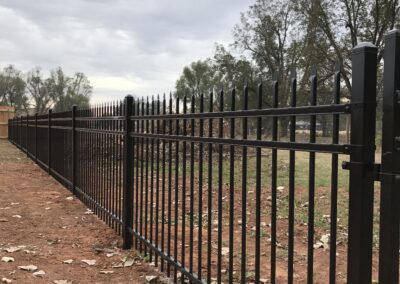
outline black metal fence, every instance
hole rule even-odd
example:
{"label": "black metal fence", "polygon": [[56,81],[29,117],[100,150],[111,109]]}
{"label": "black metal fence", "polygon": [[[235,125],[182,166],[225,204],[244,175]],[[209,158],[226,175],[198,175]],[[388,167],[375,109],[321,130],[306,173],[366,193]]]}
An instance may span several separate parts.
{"label": "black metal fence", "polygon": [[[332,105],[317,105],[317,72],[313,70],[310,80],[309,105],[297,106],[297,79],[294,71],[290,80],[290,106],[279,105],[279,81],[273,80],[271,89],[268,84],[258,86],[257,109],[248,109],[249,89],[222,91],[214,97],[211,93],[206,107],[203,95],[197,105],[194,98],[172,101],[172,98],[141,101],[128,96],[124,102],[117,102],[87,109],[30,117],[17,118],[9,121],[10,140],[74,193],[103,220],[124,237],[123,247],[127,249],[133,246],[178,282],[188,280],[194,283],[262,281],[294,283],[296,275],[303,274],[307,282],[319,281],[333,283],[337,282],[338,204],[338,190],[346,190],[345,206],[348,211],[348,228],[346,267],[342,267],[349,283],[372,283],[372,261],[374,181],[379,178],[379,167],[375,163],[375,122],[377,66],[376,61],[377,48],[369,44],[362,44],[353,49],[352,102],[347,104],[340,104],[340,68],[336,69],[332,84]],[[383,153],[381,234],[380,279],[382,283],[394,283],[398,281],[398,270],[400,195],[398,191],[399,158],[386,152],[396,151],[400,127],[397,92],[400,82],[399,74],[400,58],[399,31],[388,34],[384,62],[394,62],[385,65],[385,108],[383,143]],[[316,180],[317,174],[329,176],[330,186],[326,192],[329,199],[328,219],[329,247],[328,267],[314,268],[320,260],[316,258],[314,246],[320,231],[316,226],[316,191],[320,190]],[[318,139],[316,125],[318,116],[329,116],[332,120],[332,136],[329,141]],[[351,144],[340,143],[340,119],[344,116],[351,116]],[[349,156],[349,161],[342,164],[348,172],[349,180],[344,189],[339,186],[339,157]],[[290,117],[289,139],[278,138],[279,119]],[[300,211],[297,198],[304,191],[308,197],[305,221],[295,214]],[[295,128],[298,117],[309,121],[310,128],[307,134],[300,137]],[[296,173],[299,154],[308,161],[307,177],[299,177]],[[321,172],[315,165],[321,155],[329,155],[329,172]],[[273,108],[263,108],[263,98],[272,96]],[[272,133],[263,132],[265,122],[272,125]],[[306,178],[306,189],[299,188],[298,180]],[[300,256],[306,257],[306,265],[298,265]],[[255,125],[255,134],[249,131],[249,124]],[[288,157],[288,162],[283,165],[280,157]],[[236,100],[240,95],[243,105],[237,105]],[[298,251],[302,244],[305,243],[304,252]],[[287,177],[282,178],[281,172],[287,173]]]}

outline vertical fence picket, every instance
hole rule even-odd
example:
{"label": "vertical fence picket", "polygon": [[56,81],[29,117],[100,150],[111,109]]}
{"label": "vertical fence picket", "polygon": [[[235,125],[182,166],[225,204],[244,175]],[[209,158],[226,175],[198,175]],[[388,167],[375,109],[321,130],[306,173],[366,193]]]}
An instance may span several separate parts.
{"label": "vertical fence picket", "polygon": [[[211,283],[211,274],[212,266],[211,268],[212,240],[212,222],[213,218],[212,203],[212,192],[213,184],[212,186],[213,178],[213,144],[209,142],[208,147],[208,167],[207,190],[207,202],[208,200],[207,207],[207,265],[207,283]],[[213,134],[213,120],[211,117],[208,121],[208,137],[212,138]],[[209,96],[209,112],[212,113],[213,111],[213,92],[211,92]]]}
{"label": "vertical fence picket", "polygon": [[[139,234],[143,236],[143,213],[144,205],[143,201],[144,195],[144,168],[145,160],[144,158],[145,138],[142,136],[140,144],[140,183],[139,206]],[[140,105],[141,113],[140,111],[142,118],[145,114],[145,105],[143,97],[141,101],[141,107]],[[140,133],[143,134],[145,131],[145,121],[143,118],[141,121]],[[141,254],[143,251],[143,244],[141,241],[139,244],[139,250]]]}
{"label": "vertical fence picket", "polygon": [[[260,279],[260,272],[261,260],[260,262],[261,252],[261,207],[261,148],[257,146],[256,151],[256,183],[255,187],[256,193],[256,200],[255,209],[256,213],[255,220],[256,224],[255,225],[255,252],[254,250],[255,256],[255,274],[254,278],[256,283],[259,283]],[[257,108],[262,110],[262,99],[263,93],[262,84],[260,83],[258,87],[257,100]],[[261,141],[262,121],[262,117],[257,117],[256,132],[256,139]]]}
{"label": "vertical fence picket", "polygon": [[29,135],[29,115],[27,115],[26,117],[26,121],[25,140],[26,138],[25,145],[26,155],[28,158],[30,154],[29,151],[29,140],[30,142]]}
{"label": "vertical fence picket", "polygon": [[[150,212],[150,235],[149,239],[152,244],[154,243],[153,238],[153,228],[154,212],[153,214],[154,206],[154,140],[152,137],[151,141],[150,160]],[[152,97],[151,102],[151,115],[153,116],[155,113],[154,108],[155,106],[154,101],[154,97]],[[151,119],[151,123],[150,134],[154,134],[154,119]],[[153,253],[151,249],[150,251],[150,257],[149,259],[151,263],[153,260]]]}
{"label": "vertical fence picket", "polygon": [[[181,258],[182,267],[186,267],[186,256],[185,258],[186,253],[185,249],[186,245],[186,174],[187,168],[186,170],[187,142],[183,140],[182,147],[182,193],[181,197],[182,201],[182,210],[181,214],[182,222],[182,227]],[[187,136],[187,119],[183,119],[183,126],[182,124],[183,132],[183,136]],[[187,114],[187,97],[185,96],[183,100],[183,114]],[[181,277],[181,283],[184,284],[185,282],[185,278],[183,274]]]}
{"label": "vertical fence picket", "polygon": [[[242,180],[241,191],[242,201],[241,199],[242,208],[241,213],[242,213],[241,236],[241,283],[245,283],[247,278],[246,275],[247,246],[246,245],[247,240],[246,236],[247,224],[247,146],[242,146]],[[246,140],[248,135],[248,117],[244,117],[242,120],[242,136],[243,140]],[[249,89],[247,83],[243,91],[243,110],[248,110],[248,93]]]}
{"label": "vertical fence picket", "polygon": [[[175,182],[174,189],[174,252],[173,254],[176,259],[178,256],[178,227],[179,217],[178,213],[179,199],[179,140],[176,140],[175,145],[175,179],[174,184]],[[175,119],[175,135],[178,136],[179,134],[179,119]],[[176,99],[175,113],[179,115],[179,104],[180,102],[178,96]],[[177,270],[175,267],[174,272],[174,280],[176,284],[177,282]]]}
{"label": "vertical fence picket", "polygon": [[37,164],[38,160],[38,151],[37,153],[38,149],[38,113],[35,113],[35,161]]}
{"label": "vertical fence picket", "polygon": [[[198,273],[198,279],[202,281],[202,242],[203,212],[203,143],[201,142],[199,143],[198,160],[199,169],[198,172],[199,178],[198,193],[198,237],[197,241],[198,247],[197,255],[198,261],[197,269]],[[204,131],[204,120],[200,118],[199,123],[199,138],[203,137]],[[204,96],[202,93],[200,96],[200,101],[199,112],[203,114],[204,108]]]}
{"label": "vertical fence picket", "polygon": [[[194,194],[195,180],[195,143],[192,141],[190,144],[190,215],[189,238],[189,272],[193,274],[194,265],[193,261],[194,231],[194,206],[195,192]],[[194,138],[195,132],[195,120],[193,117],[190,121],[190,136]],[[196,96],[192,95],[191,100],[191,114],[195,114],[195,97]]]}
{"label": "vertical fence picket", "polygon": [[[336,264],[337,230],[337,206],[338,184],[338,154],[332,154],[332,159],[331,186],[331,205],[330,214],[331,218],[330,231],[330,254],[329,277],[329,283],[332,284],[336,283]],[[340,86],[341,76],[340,69],[341,67],[339,61],[335,64],[334,87],[334,103],[339,105],[340,101]],[[340,129],[339,127],[340,117],[336,113],[333,117],[333,125],[332,144],[339,144],[339,133]]]}
{"label": "vertical fence picket", "polygon": [[[136,172],[135,179],[136,181],[135,186],[136,184],[135,193],[135,212],[134,216],[135,220],[135,230],[138,234],[139,230],[139,206],[140,184],[139,172],[140,166],[140,149],[142,144],[141,141],[142,138],[137,137],[136,140]],[[136,112],[139,117],[141,115],[140,110],[140,106],[141,104],[139,98],[137,101]],[[136,127],[135,131],[136,133],[140,133],[140,131],[141,121],[137,120],[136,121]],[[137,238],[135,238],[135,249],[138,249],[138,245],[139,245]]]}
{"label": "vertical fence picket", "polygon": [[[277,149],[273,147],[272,151],[271,162],[271,251],[270,255],[271,261],[271,274],[270,272],[271,283],[274,284],[276,280],[276,247],[277,241],[276,237],[277,225],[276,219],[277,221]],[[274,109],[278,108],[278,96],[279,90],[278,79],[278,75],[274,74],[273,78],[272,87],[272,105]],[[278,119],[275,115],[272,119],[272,141],[278,141]]]}
{"label": "vertical fence picket", "polygon": [[[294,240],[295,206],[295,151],[291,150],[289,152],[289,202],[288,223],[289,223],[288,234],[288,283],[291,284],[293,283],[294,265]],[[296,107],[297,99],[297,75],[295,69],[291,71],[290,80],[290,107]],[[296,136],[296,117],[291,115],[290,120],[290,142],[295,142]]]}
{"label": "vertical fence picket", "polygon": [[126,96],[124,104],[125,109],[124,112],[124,141],[123,139],[124,146],[123,159],[124,163],[123,168],[123,223],[124,228],[123,233],[123,249],[130,249],[132,246],[133,237],[132,233],[133,223],[133,213],[132,202],[133,200],[132,191],[133,175],[132,177],[133,168],[133,164],[131,158],[133,154],[132,144],[132,140],[130,135],[132,123],[131,118],[132,113],[133,97],[131,96]]}
{"label": "vertical fence picket", "polygon": [[[223,215],[223,173],[223,145],[219,143],[218,148],[218,197],[217,195],[218,203],[218,214],[217,219],[218,226],[217,233],[218,231],[217,244],[217,283],[222,283],[222,237]],[[219,111],[222,112],[224,111],[224,92],[225,91],[221,90],[219,96]],[[223,118],[218,119],[218,128],[219,138],[223,138]]]}
{"label": "vertical fence picket", "polygon": [[[167,255],[169,259],[171,256],[171,242],[172,234],[171,236],[172,224],[172,150],[173,152],[172,145],[172,140],[169,139],[168,142],[168,194],[167,213],[167,217],[168,221],[167,226]],[[168,119],[168,135],[172,136],[173,132],[173,123],[172,119]],[[169,109],[168,114],[172,116],[172,96],[170,93],[169,98]],[[167,262],[167,276],[170,277],[171,270],[171,266],[170,262]]]}
{"label": "vertical fence picket", "polygon": [[[156,203],[155,212],[156,216],[155,221],[156,225],[155,232],[155,245],[158,249],[159,247],[159,233],[160,213],[159,211],[160,205],[159,206],[160,201],[160,183],[159,179],[160,175],[159,176],[160,166],[160,139],[156,139],[156,178],[155,176],[156,182]],[[160,99],[158,94],[156,104],[156,114],[160,116]],[[156,119],[156,129],[158,135],[161,134],[160,123],[160,119]],[[155,254],[155,266],[158,267],[158,254]]]}
{"label": "vertical fence picket", "polygon": [[[229,173],[230,171],[229,178],[229,267],[228,271],[229,275],[228,278],[230,283],[232,283],[234,279],[233,280],[234,254],[234,223],[235,213],[234,209],[235,201],[235,146],[230,144],[229,163]],[[233,116],[230,120],[230,138],[234,140],[235,134],[235,119]],[[231,111],[235,111],[236,91],[234,87],[231,92]]]}
{"label": "vertical fence picket", "polygon": [[[145,208],[144,215],[144,235],[145,239],[148,239],[148,209],[149,195],[149,140],[147,137],[145,140],[145,190],[145,197],[144,204]],[[145,133],[148,134],[149,132],[149,120],[150,119],[146,118],[145,123]],[[148,116],[149,114],[149,101],[147,96],[145,107],[146,105],[145,115]],[[147,246],[144,246],[144,254],[146,258],[147,256]]]}
{"label": "vertical fence picket", "polygon": [[[314,258],[314,227],[315,193],[315,152],[310,152],[309,157],[309,189],[308,196],[309,194],[308,203],[308,222],[307,261],[307,284],[313,284]],[[317,73],[316,66],[313,66],[312,72],[310,78],[311,89],[310,98],[310,105],[316,106],[317,102]],[[309,136],[310,143],[316,143],[316,116],[313,114],[310,118],[310,138]]]}
{"label": "vertical fence picket", "polygon": [[76,172],[77,160],[77,148],[76,129],[76,120],[77,106],[73,106],[72,109],[72,130],[71,128],[72,138],[72,182],[71,180],[72,188],[72,192],[75,196],[76,194],[76,178],[77,170]]}
{"label": "vertical fence picket", "polygon": [[[166,187],[165,183],[166,179],[166,170],[165,172],[166,166],[166,142],[165,138],[162,142],[162,187],[161,191],[162,189],[161,212],[161,251],[165,251],[165,210],[166,196],[165,198],[166,192],[165,194]],[[166,103],[165,94],[163,95],[162,112],[165,117],[166,113]],[[162,134],[166,136],[166,120],[162,120]],[[164,260],[161,260],[161,271],[164,271]]]}
{"label": "vertical fence picket", "polygon": [[51,154],[52,150],[52,139],[51,122],[52,111],[51,108],[48,112],[48,148],[48,172],[49,176],[51,174],[52,156]]}

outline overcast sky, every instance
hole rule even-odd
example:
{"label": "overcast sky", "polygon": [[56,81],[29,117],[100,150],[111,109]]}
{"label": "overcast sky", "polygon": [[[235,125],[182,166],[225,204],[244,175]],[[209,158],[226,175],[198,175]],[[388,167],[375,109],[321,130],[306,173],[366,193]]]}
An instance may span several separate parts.
{"label": "overcast sky", "polygon": [[176,81],[184,66],[196,60],[212,56],[216,42],[226,44],[232,43],[232,29],[240,19],[240,12],[246,11],[248,6],[253,4],[254,0],[90,0],[8,0],[0,0],[0,68],[13,63],[19,70],[27,71],[38,65],[45,72],[60,65],[68,75],[76,71],[84,72],[89,78],[94,88],[92,102],[105,101],[121,98],[128,93],[141,96],[173,91]]}

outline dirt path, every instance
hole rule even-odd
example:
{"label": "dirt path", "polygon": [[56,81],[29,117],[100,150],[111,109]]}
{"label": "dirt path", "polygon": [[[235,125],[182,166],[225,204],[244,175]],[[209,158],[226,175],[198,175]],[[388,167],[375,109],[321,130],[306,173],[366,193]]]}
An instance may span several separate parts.
{"label": "dirt path", "polygon": [[[140,260],[134,251],[119,251],[121,238],[115,234],[113,230],[103,223],[94,215],[87,214],[87,209],[80,201],[72,197],[69,191],[67,190],[31,161],[21,152],[7,141],[0,140],[0,260],[0,279],[6,278],[15,283],[56,283],[55,280],[68,280],[63,283],[146,283],[146,276],[158,275],[154,268]],[[32,272],[22,270],[17,267],[29,265],[37,266],[37,271],[42,270],[46,273],[42,276],[34,276]],[[112,267],[122,264],[124,260],[128,260],[127,264],[133,260],[133,265],[121,268]],[[96,260],[94,265],[85,264],[82,260]],[[72,264],[64,264],[65,260],[72,260]],[[3,262],[11,257],[14,262]]]}

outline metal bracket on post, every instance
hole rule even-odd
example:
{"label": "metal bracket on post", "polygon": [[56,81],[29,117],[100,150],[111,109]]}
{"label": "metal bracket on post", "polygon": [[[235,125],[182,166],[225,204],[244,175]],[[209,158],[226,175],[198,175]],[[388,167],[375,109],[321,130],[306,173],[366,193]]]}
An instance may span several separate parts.
{"label": "metal bracket on post", "polygon": [[368,170],[372,170],[373,172],[375,182],[376,181],[380,181],[381,179],[381,164],[376,164],[378,163],[372,164],[368,164],[355,162],[343,161],[342,164],[342,168],[343,170],[347,170],[359,168],[359,170],[367,171]]}
{"label": "metal bracket on post", "polygon": [[125,97],[124,107],[125,105],[124,116],[124,121],[123,162],[123,229],[123,249],[129,249],[132,247],[133,239],[133,235],[132,231],[133,227],[133,194],[132,190],[133,182],[133,162],[132,158],[133,154],[133,148],[132,137],[129,135],[132,130],[132,122],[130,118],[133,112],[133,97],[129,95]]}

